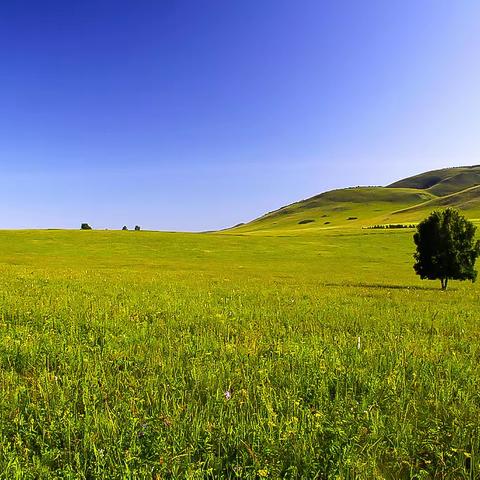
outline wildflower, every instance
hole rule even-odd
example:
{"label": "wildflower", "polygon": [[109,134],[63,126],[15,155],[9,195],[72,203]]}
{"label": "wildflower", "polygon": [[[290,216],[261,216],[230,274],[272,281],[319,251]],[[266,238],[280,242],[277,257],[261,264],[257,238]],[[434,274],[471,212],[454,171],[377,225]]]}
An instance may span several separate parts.
{"label": "wildflower", "polygon": [[230,400],[231,398],[231,392],[228,390],[224,392],[224,396],[226,400]]}
{"label": "wildflower", "polygon": [[260,469],[262,470],[258,470],[258,472],[257,472],[259,477],[264,478],[268,477],[268,470],[264,469]]}

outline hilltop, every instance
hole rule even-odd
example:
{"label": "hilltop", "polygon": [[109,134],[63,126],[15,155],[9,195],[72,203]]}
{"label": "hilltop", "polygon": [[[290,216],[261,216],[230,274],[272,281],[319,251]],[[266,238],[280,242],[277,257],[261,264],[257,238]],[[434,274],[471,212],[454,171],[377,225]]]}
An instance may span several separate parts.
{"label": "hilltop", "polygon": [[394,182],[388,187],[397,188],[412,188],[425,190],[437,196],[442,196],[459,192],[467,188],[480,184],[480,164],[473,166],[468,166],[448,168],[426,172]]}
{"label": "hilltop", "polygon": [[234,227],[227,231],[238,233],[277,233],[281,231],[309,233],[313,231],[347,226],[360,228],[377,225],[407,222],[417,222],[434,209],[450,206],[460,209],[470,218],[480,217],[480,165],[434,170],[399,180],[387,186],[352,187],[325,192],[280,208],[264,215],[246,224]]}

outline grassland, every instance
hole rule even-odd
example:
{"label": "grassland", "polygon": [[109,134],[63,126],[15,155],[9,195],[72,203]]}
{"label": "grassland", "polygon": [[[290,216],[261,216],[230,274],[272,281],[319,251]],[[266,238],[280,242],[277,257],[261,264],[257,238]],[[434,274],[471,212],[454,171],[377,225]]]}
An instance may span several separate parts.
{"label": "grassland", "polygon": [[401,188],[412,188],[425,190],[437,196],[443,196],[458,192],[476,185],[480,184],[480,165],[446,168],[422,173],[405,179],[399,180],[388,187]]}
{"label": "grassland", "polygon": [[87,478],[242,478],[370,478],[477,478],[480,473],[480,324],[479,286],[454,282],[450,291],[440,293],[438,284],[418,280],[412,272],[412,230],[363,231],[352,227],[300,235],[175,234],[140,232],[82,232],[48,231],[0,232],[0,386],[0,478]]}
{"label": "grassland", "polygon": [[295,233],[296,235],[318,233],[331,229],[362,228],[382,224],[393,224],[418,222],[435,209],[449,206],[461,210],[468,218],[478,221],[480,217],[480,166],[449,168],[427,172],[398,181],[386,187],[363,187],[347,188],[329,191],[320,194],[280,208],[232,229],[236,233],[243,233],[264,235],[268,233],[274,235]]}
{"label": "grassland", "polygon": [[[233,233],[243,233],[264,235],[269,233],[275,235],[284,233],[289,234],[309,234],[337,228],[355,228],[382,223],[390,223],[393,211],[401,211],[436,199],[437,197],[427,192],[414,189],[375,187],[356,187],[329,191],[308,199],[287,206],[263,216],[251,222],[233,229]],[[406,215],[395,215],[400,222],[405,216],[410,222],[411,212]],[[415,211],[412,216],[418,215]]]}

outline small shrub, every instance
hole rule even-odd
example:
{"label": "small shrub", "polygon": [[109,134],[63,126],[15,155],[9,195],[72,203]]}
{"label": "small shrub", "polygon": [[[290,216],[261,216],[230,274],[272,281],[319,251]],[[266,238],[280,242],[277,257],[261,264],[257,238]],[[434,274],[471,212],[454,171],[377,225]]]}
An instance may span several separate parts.
{"label": "small shrub", "polygon": [[376,224],[378,225],[366,226],[361,228],[368,229],[388,229],[409,228],[416,228],[416,224]]}
{"label": "small shrub", "polygon": [[92,230],[92,227],[87,223],[82,223],[81,226],[81,230]]}
{"label": "small shrub", "polygon": [[305,219],[300,221],[297,223],[300,225],[311,223],[316,221],[313,219]]}

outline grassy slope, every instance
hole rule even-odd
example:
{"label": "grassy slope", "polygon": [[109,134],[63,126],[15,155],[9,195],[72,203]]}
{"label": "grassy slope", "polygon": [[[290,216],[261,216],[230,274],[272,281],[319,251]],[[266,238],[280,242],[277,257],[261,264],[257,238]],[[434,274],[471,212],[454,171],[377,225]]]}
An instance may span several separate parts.
{"label": "grassy slope", "polygon": [[206,234],[167,234],[143,232],[0,232],[0,383],[0,478],[308,478],[475,478],[479,470],[480,366],[479,286],[454,282],[450,292],[439,292],[437,283],[422,282],[413,274],[411,231],[365,231],[340,228],[291,237]]}
{"label": "grassy slope", "polygon": [[[248,224],[234,228],[230,232],[240,233],[244,232],[266,234],[271,233],[276,234],[282,231],[294,233],[311,233],[315,231],[347,226],[356,228],[377,223],[383,223],[388,215],[394,210],[399,210],[435,198],[431,193],[410,189],[375,187],[358,187],[331,191],[285,207],[270,213]],[[314,222],[306,224],[298,224],[305,220],[314,220]],[[355,216],[355,219],[348,219]]]}
{"label": "grassy slope", "polygon": [[[463,210],[468,217],[475,220],[480,218],[480,166],[452,168],[432,171],[413,176],[394,183],[387,187],[362,187],[341,189],[323,193],[314,197],[292,204],[269,213],[247,224],[228,230],[227,232],[266,235],[312,233],[333,228],[359,228],[377,224],[418,222],[434,209],[450,206]],[[301,224],[306,220],[311,222]]]}
{"label": "grassy slope", "polygon": [[398,188],[413,188],[427,190],[436,195],[441,196],[457,192],[480,183],[480,166],[467,166],[450,168],[431,171],[403,179],[388,186]]}
{"label": "grassy slope", "polygon": [[468,172],[460,173],[451,177],[445,179],[440,182],[432,187],[427,190],[437,196],[444,196],[459,192],[472,187],[480,184],[480,173],[476,172]]}
{"label": "grassy slope", "polygon": [[435,198],[427,202],[394,212],[387,220],[394,222],[397,221],[401,222],[412,221],[416,221],[428,215],[433,210],[448,207],[454,207],[460,209],[468,217],[473,220],[478,220],[480,217],[480,186],[473,186],[462,191],[444,196],[439,198]]}

